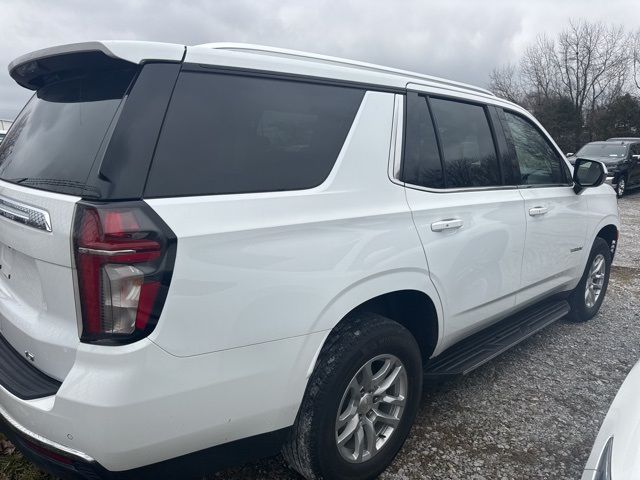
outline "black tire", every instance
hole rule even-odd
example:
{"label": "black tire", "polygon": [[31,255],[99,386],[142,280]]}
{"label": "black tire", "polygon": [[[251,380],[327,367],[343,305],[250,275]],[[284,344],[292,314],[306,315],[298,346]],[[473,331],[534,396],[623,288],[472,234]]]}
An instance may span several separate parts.
{"label": "black tire", "polygon": [[[572,321],[579,322],[586,322],[595,316],[599,310],[605,297],[609,281],[612,260],[610,246],[603,238],[597,237],[594,242],[582,277],[579,283],[572,293],[569,299],[571,310],[568,316]],[[605,267],[604,280],[600,294],[596,302],[591,307],[587,306],[585,296],[590,270],[595,258],[599,255],[603,255],[605,262]]]}
{"label": "black tire", "polygon": [[[628,176],[624,175],[619,179],[616,189],[617,198],[622,198],[626,192],[628,183],[627,177]],[[622,183],[622,188],[621,186]]]}
{"label": "black tire", "polygon": [[[309,382],[293,429],[283,448],[283,455],[290,466],[308,480],[338,480],[342,479],[359,480],[373,479],[383,472],[392,461],[406,440],[416,415],[422,391],[422,360],[418,345],[412,334],[401,325],[377,314],[363,313],[343,321],[328,337]],[[350,463],[341,456],[336,441],[336,418],[345,390],[363,365],[378,355],[393,355],[403,363],[407,376],[407,393],[405,406],[398,425],[379,452],[368,460],[361,463]]]}

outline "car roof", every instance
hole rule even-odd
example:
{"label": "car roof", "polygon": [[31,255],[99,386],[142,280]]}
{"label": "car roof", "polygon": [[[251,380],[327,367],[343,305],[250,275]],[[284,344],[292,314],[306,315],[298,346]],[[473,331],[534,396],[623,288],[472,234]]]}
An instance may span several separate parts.
{"label": "car roof", "polygon": [[639,141],[640,143],[640,137],[613,137],[608,139],[607,138],[607,142],[613,142],[617,141],[628,142]]}
{"label": "car roof", "polygon": [[501,103],[521,110],[521,107],[499,98],[487,89],[464,83],[424,74],[353,60],[293,50],[257,45],[238,43],[211,43],[193,46],[166,43],[134,41],[96,41],[58,46],[36,51],[17,58],[9,66],[9,72],[18,83],[27,88],[36,89],[37,85],[29,81],[33,76],[33,71],[42,68],[42,64],[56,57],[77,53],[100,52],[110,58],[138,64],[148,61],[165,61],[193,63],[234,68],[251,68],[276,72],[283,72],[321,78],[364,84],[381,87],[401,89],[429,87],[451,92],[478,96],[496,103]]}
{"label": "car roof", "polygon": [[[325,66],[327,76],[333,74],[343,74],[343,69],[359,76],[369,74],[371,83],[377,83],[380,79],[380,75],[392,77],[400,82],[399,85],[405,85],[412,82],[421,81],[426,81],[445,86],[454,87],[486,95],[495,96],[492,92],[483,88],[468,84],[430,75],[369,63],[337,57],[288,49],[241,43],[209,43],[188,48],[192,51],[207,51],[212,55],[216,55],[210,50],[242,53],[246,55],[268,57],[274,64],[280,59],[309,66]],[[391,87],[399,84],[395,82],[389,82]]]}
{"label": "car roof", "polygon": [[625,143],[626,142],[618,141],[594,141],[586,144],[584,145],[609,145],[613,144],[618,143],[621,145],[624,145]]}

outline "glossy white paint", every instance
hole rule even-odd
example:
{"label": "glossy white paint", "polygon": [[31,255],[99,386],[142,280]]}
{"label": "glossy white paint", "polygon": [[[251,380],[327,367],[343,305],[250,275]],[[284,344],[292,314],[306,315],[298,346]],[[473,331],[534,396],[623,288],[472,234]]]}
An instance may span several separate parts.
{"label": "glossy white paint", "polygon": [[[413,212],[415,224],[424,246],[432,280],[438,290],[444,317],[444,348],[495,319],[503,316],[515,306],[515,295],[519,287],[526,228],[523,212],[523,199],[517,189],[439,193],[406,188],[407,200]],[[444,220],[461,220],[461,228],[434,232],[431,224]]]}
{"label": "glossy white paint", "polygon": [[152,340],[174,355],[189,356],[331,329],[349,311],[368,299],[392,291],[410,289],[422,291],[435,298],[435,291],[429,280],[424,255],[408,209],[403,188],[389,181],[387,174],[393,116],[394,94],[367,92],[335,167],[325,182],[317,188],[303,191],[182,198],[154,199],[146,201],[164,220],[180,239],[171,288],[158,326],[151,336]]}
{"label": "glossy white paint", "polygon": [[595,474],[601,454],[609,438],[613,437],[612,462],[612,473],[611,478],[614,480],[621,479],[636,480],[640,479],[640,405],[638,401],[640,394],[640,364],[636,364],[623,384],[611,405],[601,427],[586,465],[582,480],[594,480]]}
{"label": "glossy white paint", "polygon": [[[435,355],[456,341],[543,294],[577,284],[595,234],[607,224],[618,225],[615,195],[608,185],[576,195],[569,187],[525,190],[516,188],[457,192],[430,192],[404,187],[392,178],[401,155],[402,110],[395,93],[368,91],[333,170],[322,186],[303,191],[156,199],[146,201],[178,235],[178,249],[170,291],[158,325],[149,338],[124,347],[79,345],[73,286],[70,231],[76,198],[0,183],[0,193],[51,211],[53,234],[34,232],[0,218],[0,243],[12,246],[25,257],[31,290],[0,281],[0,327],[15,349],[34,349],[37,367],[65,381],[55,397],[23,402],[0,387],[0,406],[29,431],[91,456],[111,470],[126,470],[293,424],[316,358],[329,332],[349,311],[376,296],[399,290],[424,292],[435,304],[440,329]],[[332,58],[281,50],[270,52],[260,47],[223,44],[187,48],[186,62],[353,81],[400,90],[408,88],[511,108],[530,118],[528,112],[481,89],[427,76]],[[184,46],[125,42],[95,42],[90,45],[137,64],[147,59],[180,60]],[[81,51],[89,44],[53,48],[20,58],[17,63],[56,51]],[[431,224],[452,219],[463,223],[458,230],[433,232]],[[528,208],[543,205],[549,212],[542,218],[528,217]],[[585,247],[579,253],[562,255],[575,244]]]}
{"label": "glossy white paint", "polygon": [[325,334],[317,333],[199,356],[179,358],[164,351],[147,339],[128,346],[110,348],[81,344],[73,366],[56,396],[32,401],[21,401],[0,387],[0,405],[25,428],[61,445],[83,452],[111,470],[125,470],[149,464],[223,443],[289,426],[293,422],[306,385],[307,375],[315,355],[325,338]]}
{"label": "glossy white paint", "polygon": [[[554,290],[559,291],[570,289],[576,284],[584,269],[582,250],[590,251],[594,237],[587,238],[587,225],[585,218],[588,207],[586,198],[576,194],[570,186],[542,188],[523,188],[519,190],[524,200],[524,208],[526,220],[526,241],[523,258],[521,290],[517,298],[517,303],[525,303],[545,295]],[[536,208],[541,208],[541,214],[535,215]]]}
{"label": "glossy white paint", "polygon": [[52,232],[47,232],[0,217],[0,326],[0,332],[18,352],[30,352],[34,359],[34,365],[55,378],[63,379],[72,365],[75,357],[75,349],[79,342],[76,312],[71,252],[71,226],[77,197],[35,190],[0,181],[0,196],[31,206],[43,209],[50,213]]}
{"label": "glossy white paint", "polygon": [[111,57],[118,58],[138,65],[144,61],[157,60],[178,62],[184,57],[186,47],[182,45],[156,42],[132,41],[94,41],[63,45],[53,47],[35,51],[21,56],[10,63],[8,68],[10,72],[19,65],[41,58],[79,52],[100,51]]}

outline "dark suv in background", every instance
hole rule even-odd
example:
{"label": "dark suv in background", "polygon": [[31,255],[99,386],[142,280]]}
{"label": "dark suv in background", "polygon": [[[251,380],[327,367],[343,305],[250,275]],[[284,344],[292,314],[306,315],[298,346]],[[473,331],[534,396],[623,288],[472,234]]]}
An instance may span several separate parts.
{"label": "dark suv in background", "polygon": [[628,189],[640,187],[640,137],[617,137],[603,141],[591,142],[583,146],[577,153],[568,155],[572,165],[577,158],[582,158],[601,161],[606,165],[608,171],[607,182],[613,186],[617,193],[618,197],[622,197]]}

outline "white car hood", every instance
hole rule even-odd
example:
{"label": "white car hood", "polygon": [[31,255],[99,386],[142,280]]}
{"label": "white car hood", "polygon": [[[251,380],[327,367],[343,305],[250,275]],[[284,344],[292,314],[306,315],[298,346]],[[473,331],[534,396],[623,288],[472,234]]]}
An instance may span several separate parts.
{"label": "white car hood", "polygon": [[596,469],[601,454],[609,438],[613,436],[612,459],[612,480],[640,480],[640,363],[637,363],[629,374],[614,400],[600,430],[586,466],[584,478],[591,478],[590,474]]}

